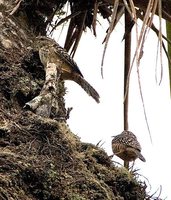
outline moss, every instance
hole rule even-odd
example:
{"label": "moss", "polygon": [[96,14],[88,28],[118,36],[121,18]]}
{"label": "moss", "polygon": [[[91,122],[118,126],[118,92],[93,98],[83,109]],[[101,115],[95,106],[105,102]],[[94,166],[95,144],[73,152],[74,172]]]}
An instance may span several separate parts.
{"label": "moss", "polygon": [[[37,94],[41,87],[41,82],[43,75],[40,70],[39,74],[34,74],[34,67],[29,63],[29,59],[21,65],[17,65],[10,69],[9,67],[4,68],[0,71],[1,79],[0,83],[5,85],[4,89],[1,84],[0,96],[1,103],[0,107],[1,111],[0,116],[0,143],[1,147],[0,152],[0,161],[1,165],[0,172],[0,198],[3,200],[19,199],[40,200],[78,200],[90,199],[95,200],[132,200],[136,199],[141,200],[149,199],[145,191],[146,185],[137,180],[138,176],[129,172],[124,168],[119,168],[114,165],[111,159],[103,149],[91,144],[81,142],[79,138],[72,132],[66,122],[65,116],[66,116],[65,102],[63,97],[65,93],[65,88],[63,82],[60,83],[58,95],[59,95],[59,102],[60,112],[58,117],[54,112],[51,119],[38,116],[32,112],[23,109],[24,103],[30,100],[33,96]],[[37,59],[37,66],[39,62]]]}
{"label": "moss", "polygon": [[16,194],[18,199],[25,194],[24,200],[27,196],[31,196],[31,199],[99,199],[132,199],[141,194],[144,197],[138,199],[144,199],[145,195],[145,188],[137,181],[133,175],[129,172],[122,168],[115,167],[110,159],[104,150],[91,144],[83,143],[70,131],[68,125],[64,122],[58,122],[54,120],[46,119],[37,116],[30,112],[27,111],[15,117],[15,123],[10,121],[8,125],[8,135],[3,136],[3,140],[10,140],[7,146],[1,149],[1,162],[4,163],[1,169],[3,176],[1,180],[3,184],[2,189],[6,199],[9,199],[9,185],[13,194]]}

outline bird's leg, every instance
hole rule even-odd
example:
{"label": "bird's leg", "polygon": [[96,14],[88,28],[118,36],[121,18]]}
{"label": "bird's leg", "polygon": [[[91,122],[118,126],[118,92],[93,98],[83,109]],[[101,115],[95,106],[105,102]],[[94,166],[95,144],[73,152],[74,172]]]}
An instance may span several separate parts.
{"label": "bird's leg", "polygon": [[124,167],[127,169],[129,169],[129,162],[128,161],[124,161]]}
{"label": "bird's leg", "polygon": [[134,167],[135,162],[134,160],[131,167],[130,168],[131,173],[133,171],[133,167]]}

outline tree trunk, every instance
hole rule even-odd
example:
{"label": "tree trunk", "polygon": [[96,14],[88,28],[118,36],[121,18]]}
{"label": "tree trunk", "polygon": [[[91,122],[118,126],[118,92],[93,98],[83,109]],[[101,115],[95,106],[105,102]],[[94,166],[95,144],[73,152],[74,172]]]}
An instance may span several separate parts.
{"label": "tree trunk", "polygon": [[45,71],[40,61],[38,53],[33,47],[33,39],[40,34],[44,36],[46,28],[45,19],[51,19],[55,9],[63,7],[61,3],[56,3],[52,1],[23,1],[19,0],[14,2],[9,0],[1,0],[0,5],[0,88],[0,156],[0,199],[5,200],[32,200],[38,199],[47,200],[64,199],[73,200],[102,199],[106,200],[121,199],[136,199],[143,200],[148,196],[145,191],[146,185],[136,180],[134,174],[122,168],[115,167],[109,156],[100,148],[91,144],[81,143],[78,137],[71,132],[66,122],[67,116],[64,99],[65,89],[63,82],[59,84],[58,98],[59,110],[57,114],[52,110],[50,118],[45,118],[38,115],[24,107],[26,103],[36,97],[40,92],[43,86],[45,78]]}

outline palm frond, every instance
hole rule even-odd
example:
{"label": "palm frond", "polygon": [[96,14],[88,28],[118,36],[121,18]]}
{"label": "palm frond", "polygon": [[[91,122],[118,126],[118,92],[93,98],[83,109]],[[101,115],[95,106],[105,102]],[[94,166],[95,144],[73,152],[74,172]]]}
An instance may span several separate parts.
{"label": "palm frond", "polygon": [[[170,94],[171,92],[171,43],[168,42],[168,57],[169,63],[168,61],[169,70],[170,84]],[[167,20],[166,24],[167,38],[170,42],[171,40],[171,22],[168,22]]]}

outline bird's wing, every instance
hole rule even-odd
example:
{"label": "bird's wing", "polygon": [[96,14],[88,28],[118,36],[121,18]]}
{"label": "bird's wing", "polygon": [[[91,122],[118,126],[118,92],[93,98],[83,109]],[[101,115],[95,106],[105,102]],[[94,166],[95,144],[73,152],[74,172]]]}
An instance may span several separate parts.
{"label": "bird's wing", "polygon": [[63,61],[66,62],[72,67],[73,71],[74,71],[79,74],[79,75],[83,77],[83,75],[78,67],[77,63],[75,62],[65,49],[60,46],[60,45],[56,43],[55,46],[55,50],[57,51],[55,51],[58,55],[59,56],[60,56]]}

